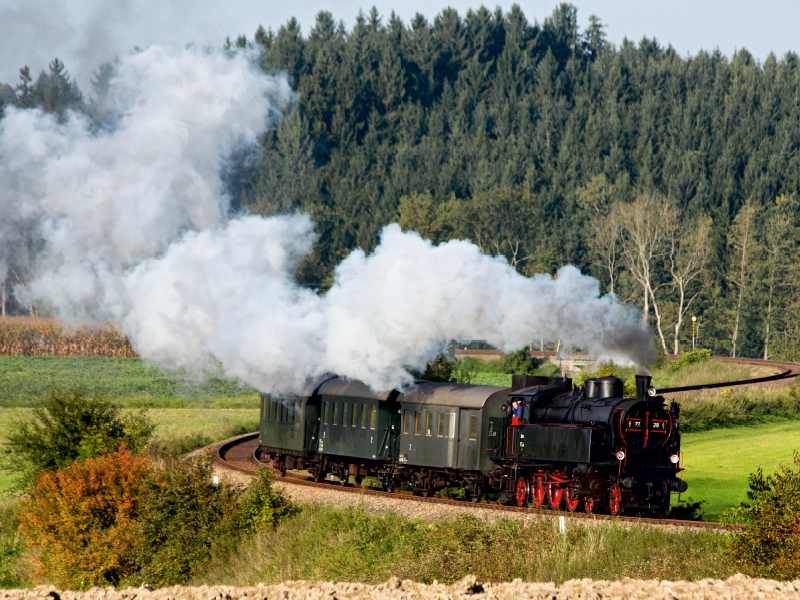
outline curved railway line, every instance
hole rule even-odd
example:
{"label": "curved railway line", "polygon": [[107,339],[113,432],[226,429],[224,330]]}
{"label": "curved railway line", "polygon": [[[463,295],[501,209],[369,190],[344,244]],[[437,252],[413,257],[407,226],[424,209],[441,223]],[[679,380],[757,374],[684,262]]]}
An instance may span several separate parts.
{"label": "curved railway line", "polygon": [[[505,505],[484,501],[478,505],[481,509],[510,513],[521,513],[546,516],[564,516],[568,518],[597,521],[610,520],[618,522],[645,523],[677,527],[692,528],[720,529],[721,525],[715,522],[691,521],[671,519],[654,519],[596,514],[575,513]],[[256,432],[234,438],[216,445],[216,463],[218,467],[251,476],[260,464],[272,468],[269,459],[262,460],[258,448],[258,433]],[[409,492],[398,492],[390,493],[366,487],[346,485],[336,482],[328,481],[316,483],[311,478],[295,473],[289,472],[279,480],[290,485],[313,487],[350,494],[373,495],[380,497],[462,507],[475,505],[468,502],[442,498],[429,498],[413,495]],[[764,384],[786,381],[800,375],[800,364],[794,363],[749,359],[715,358],[715,360],[760,366],[766,366],[779,369],[778,374],[743,380],[659,389],[658,393],[667,394],[718,388]],[[275,471],[280,477],[281,471]]]}

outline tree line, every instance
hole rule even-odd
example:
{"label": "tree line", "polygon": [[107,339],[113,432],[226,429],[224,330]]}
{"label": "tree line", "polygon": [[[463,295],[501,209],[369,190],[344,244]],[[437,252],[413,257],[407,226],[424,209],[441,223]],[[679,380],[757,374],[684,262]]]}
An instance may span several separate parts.
{"label": "tree line", "polygon": [[[517,5],[507,12],[482,8],[462,14],[447,8],[430,22],[418,14],[408,25],[393,14],[385,19],[374,9],[357,17],[350,31],[324,10],[306,35],[294,18],[274,31],[260,26],[251,40],[244,36],[226,42],[227,48],[258,47],[265,72],[286,72],[299,97],[276,128],[262,136],[258,161],[242,170],[233,190],[241,207],[265,215],[301,210],[313,213],[320,240],[297,274],[299,282],[323,288],[330,284],[333,267],[354,248],[374,249],[380,228],[394,221],[437,242],[467,237],[488,253],[504,255],[522,274],[550,273],[567,263],[595,276],[621,302],[633,302],[643,309],[663,351],[676,352],[691,347],[690,317],[697,316],[699,343],[716,354],[800,360],[797,248],[800,237],[797,202],[800,195],[800,63],[795,53],[758,62],[744,48],[729,58],[716,50],[684,57],[653,39],[608,44],[601,19],[593,16],[586,30],[578,27],[576,7],[563,3],[541,22],[529,20]],[[28,71],[14,89],[5,85],[0,96],[16,106],[36,106],[62,115],[68,106],[102,116],[97,100],[86,102],[74,84],[62,85],[65,72],[59,62],[33,83]],[[98,98],[114,67],[106,65],[93,84]]]}

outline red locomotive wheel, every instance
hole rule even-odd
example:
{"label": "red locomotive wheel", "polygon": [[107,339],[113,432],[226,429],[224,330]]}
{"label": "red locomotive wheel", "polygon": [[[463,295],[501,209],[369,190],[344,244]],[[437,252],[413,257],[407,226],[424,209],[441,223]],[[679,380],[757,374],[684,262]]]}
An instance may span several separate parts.
{"label": "red locomotive wheel", "polygon": [[583,505],[584,511],[588,514],[592,514],[595,512],[597,503],[595,498],[587,496],[583,498]]}
{"label": "red locomotive wheel", "polygon": [[540,508],[544,505],[546,498],[546,487],[544,481],[544,476],[540,475],[532,477],[532,489],[531,491],[533,503],[536,508]]}
{"label": "red locomotive wheel", "polygon": [[612,516],[617,516],[621,513],[622,505],[622,489],[618,484],[614,484],[611,488],[609,496],[609,511]]}
{"label": "red locomotive wheel", "polygon": [[580,500],[580,493],[578,489],[573,484],[569,484],[565,490],[565,503],[567,508],[569,512],[576,512],[579,508],[581,503]]}
{"label": "red locomotive wheel", "polygon": [[526,477],[520,476],[517,480],[515,490],[515,499],[517,506],[521,507],[525,505],[530,495],[530,485]]}
{"label": "red locomotive wheel", "polygon": [[564,496],[564,488],[559,484],[552,483],[547,485],[547,491],[549,506],[554,510],[559,510]]}

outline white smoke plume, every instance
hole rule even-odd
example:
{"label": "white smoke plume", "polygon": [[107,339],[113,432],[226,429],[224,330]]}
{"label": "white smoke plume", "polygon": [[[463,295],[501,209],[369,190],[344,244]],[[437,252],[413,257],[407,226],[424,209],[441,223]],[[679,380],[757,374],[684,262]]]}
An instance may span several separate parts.
{"label": "white smoke plume", "polygon": [[0,240],[8,240],[1,252],[15,251],[22,231],[45,244],[37,256],[37,278],[20,291],[52,305],[62,315],[78,318],[119,315],[119,276],[144,259],[159,255],[186,230],[202,230],[222,224],[229,210],[220,176],[224,162],[234,149],[256,142],[256,135],[266,127],[274,111],[291,97],[287,79],[264,76],[246,54],[230,55],[191,48],[178,51],[155,47],[120,60],[109,94],[118,114],[113,130],[94,132],[86,118],[75,113],[63,124],[39,110],[11,109],[0,125]]}
{"label": "white smoke plume", "polygon": [[14,291],[68,319],[101,318],[117,322],[142,357],[168,367],[200,372],[211,361],[218,361],[226,372],[268,393],[298,391],[308,380],[329,372],[360,380],[379,390],[413,383],[404,366],[421,368],[440,351],[443,339],[483,339],[505,350],[519,349],[535,339],[556,339],[618,362],[648,364],[654,357],[652,339],[636,311],[600,296],[598,281],[564,266],[553,280],[546,274],[526,279],[501,259],[487,256],[468,241],[453,241],[437,246],[392,224],[383,230],[380,245],[370,257],[356,250],[338,266],[333,287],[324,297],[294,284],[294,269],[316,240],[309,216],[231,217],[220,174],[230,153],[253,142],[292,95],[285,79],[264,76],[244,54],[153,48],[120,60],[110,90],[119,115],[112,131],[93,131],[86,120],[74,114],[63,125],[41,111],[10,111],[0,125],[0,262],[26,234],[31,241],[31,279]]}
{"label": "white smoke plume", "polygon": [[267,218],[249,217],[232,220],[226,227],[189,235],[171,247],[163,257],[142,264],[124,280],[130,305],[123,322],[143,355],[172,366],[192,368],[212,354],[232,374],[265,391],[292,391],[328,371],[367,382],[374,389],[389,389],[414,382],[403,366],[422,367],[441,350],[441,341],[447,338],[483,339],[507,351],[526,346],[532,339],[561,338],[565,344],[581,346],[594,353],[626,364],[653,360],[652,337],[640,324],[640,313],[599,296],[599,283],[570,266],[559,270],[557,280],[542,274],[529,279],[516,273],[503,259],[486,256],[472,242],[454,241],[435,246],[415,233],[402,233],[396,224],[385,227],[377,250],[370,256],[356,250],[338,266],[334,286],[324,298],[293,283],[292,275],[299,260],[315,242],[311,220],[303,215]]}

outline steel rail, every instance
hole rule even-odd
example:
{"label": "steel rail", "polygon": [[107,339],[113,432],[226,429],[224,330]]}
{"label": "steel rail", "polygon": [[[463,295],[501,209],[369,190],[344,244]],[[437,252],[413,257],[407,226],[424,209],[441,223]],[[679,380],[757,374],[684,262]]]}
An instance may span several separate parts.
{"label": "steel rail", "polygon": [[666,394],[707,389],[712,389],[756,384],[793,378],[800,375],[800,364],[794,363],[773,361],[754,359],[742,359],[722,357],[714,357],[715,361],[755,365],[759,365],[784,368],[787,369],[775,375],[748,379],[714,383],[701,384],[690,386],[684,386],[669,388],[657,389],[656,394]]}
{"label": "steel rail", "polygon": [[[217,465],[226,469],[253,476],[259,465],[272,469],[279,477],[279,481],[286,484],[317,488],[336,492],[367,495],[404,501],[412,501],[460,507],[469,507],[501,512],[554,517],[562,516],[572,519],[594,521],[608,521],[620,523],[642,524],[718,530],[726,528],[716,522],[694,521],[671,519],[653,519],[637,517],[614,516],[602,514],[571,513],[567,511],[561,511],[504,505],[486,501],[475,503],[445,498],[428,498],[414,495],[409,492],[396,491],[391,493],[358,486],[346,486],[333,482],[315,482],[309,477],[293,473],[281,477],[279,470],[274,469],[267,463],[260,460],[257,443],[258,433],[254,432],[233,438],[222,443],[217,449]],[[241,458],[236,459],[238,464],[230,462],[227,458],[228,453],[237,448],[256,442],[253,451],[248,453],[250,457],[245,468],[241,463],[245,461]],[[728,526],[728,530],[739,526]]]}

